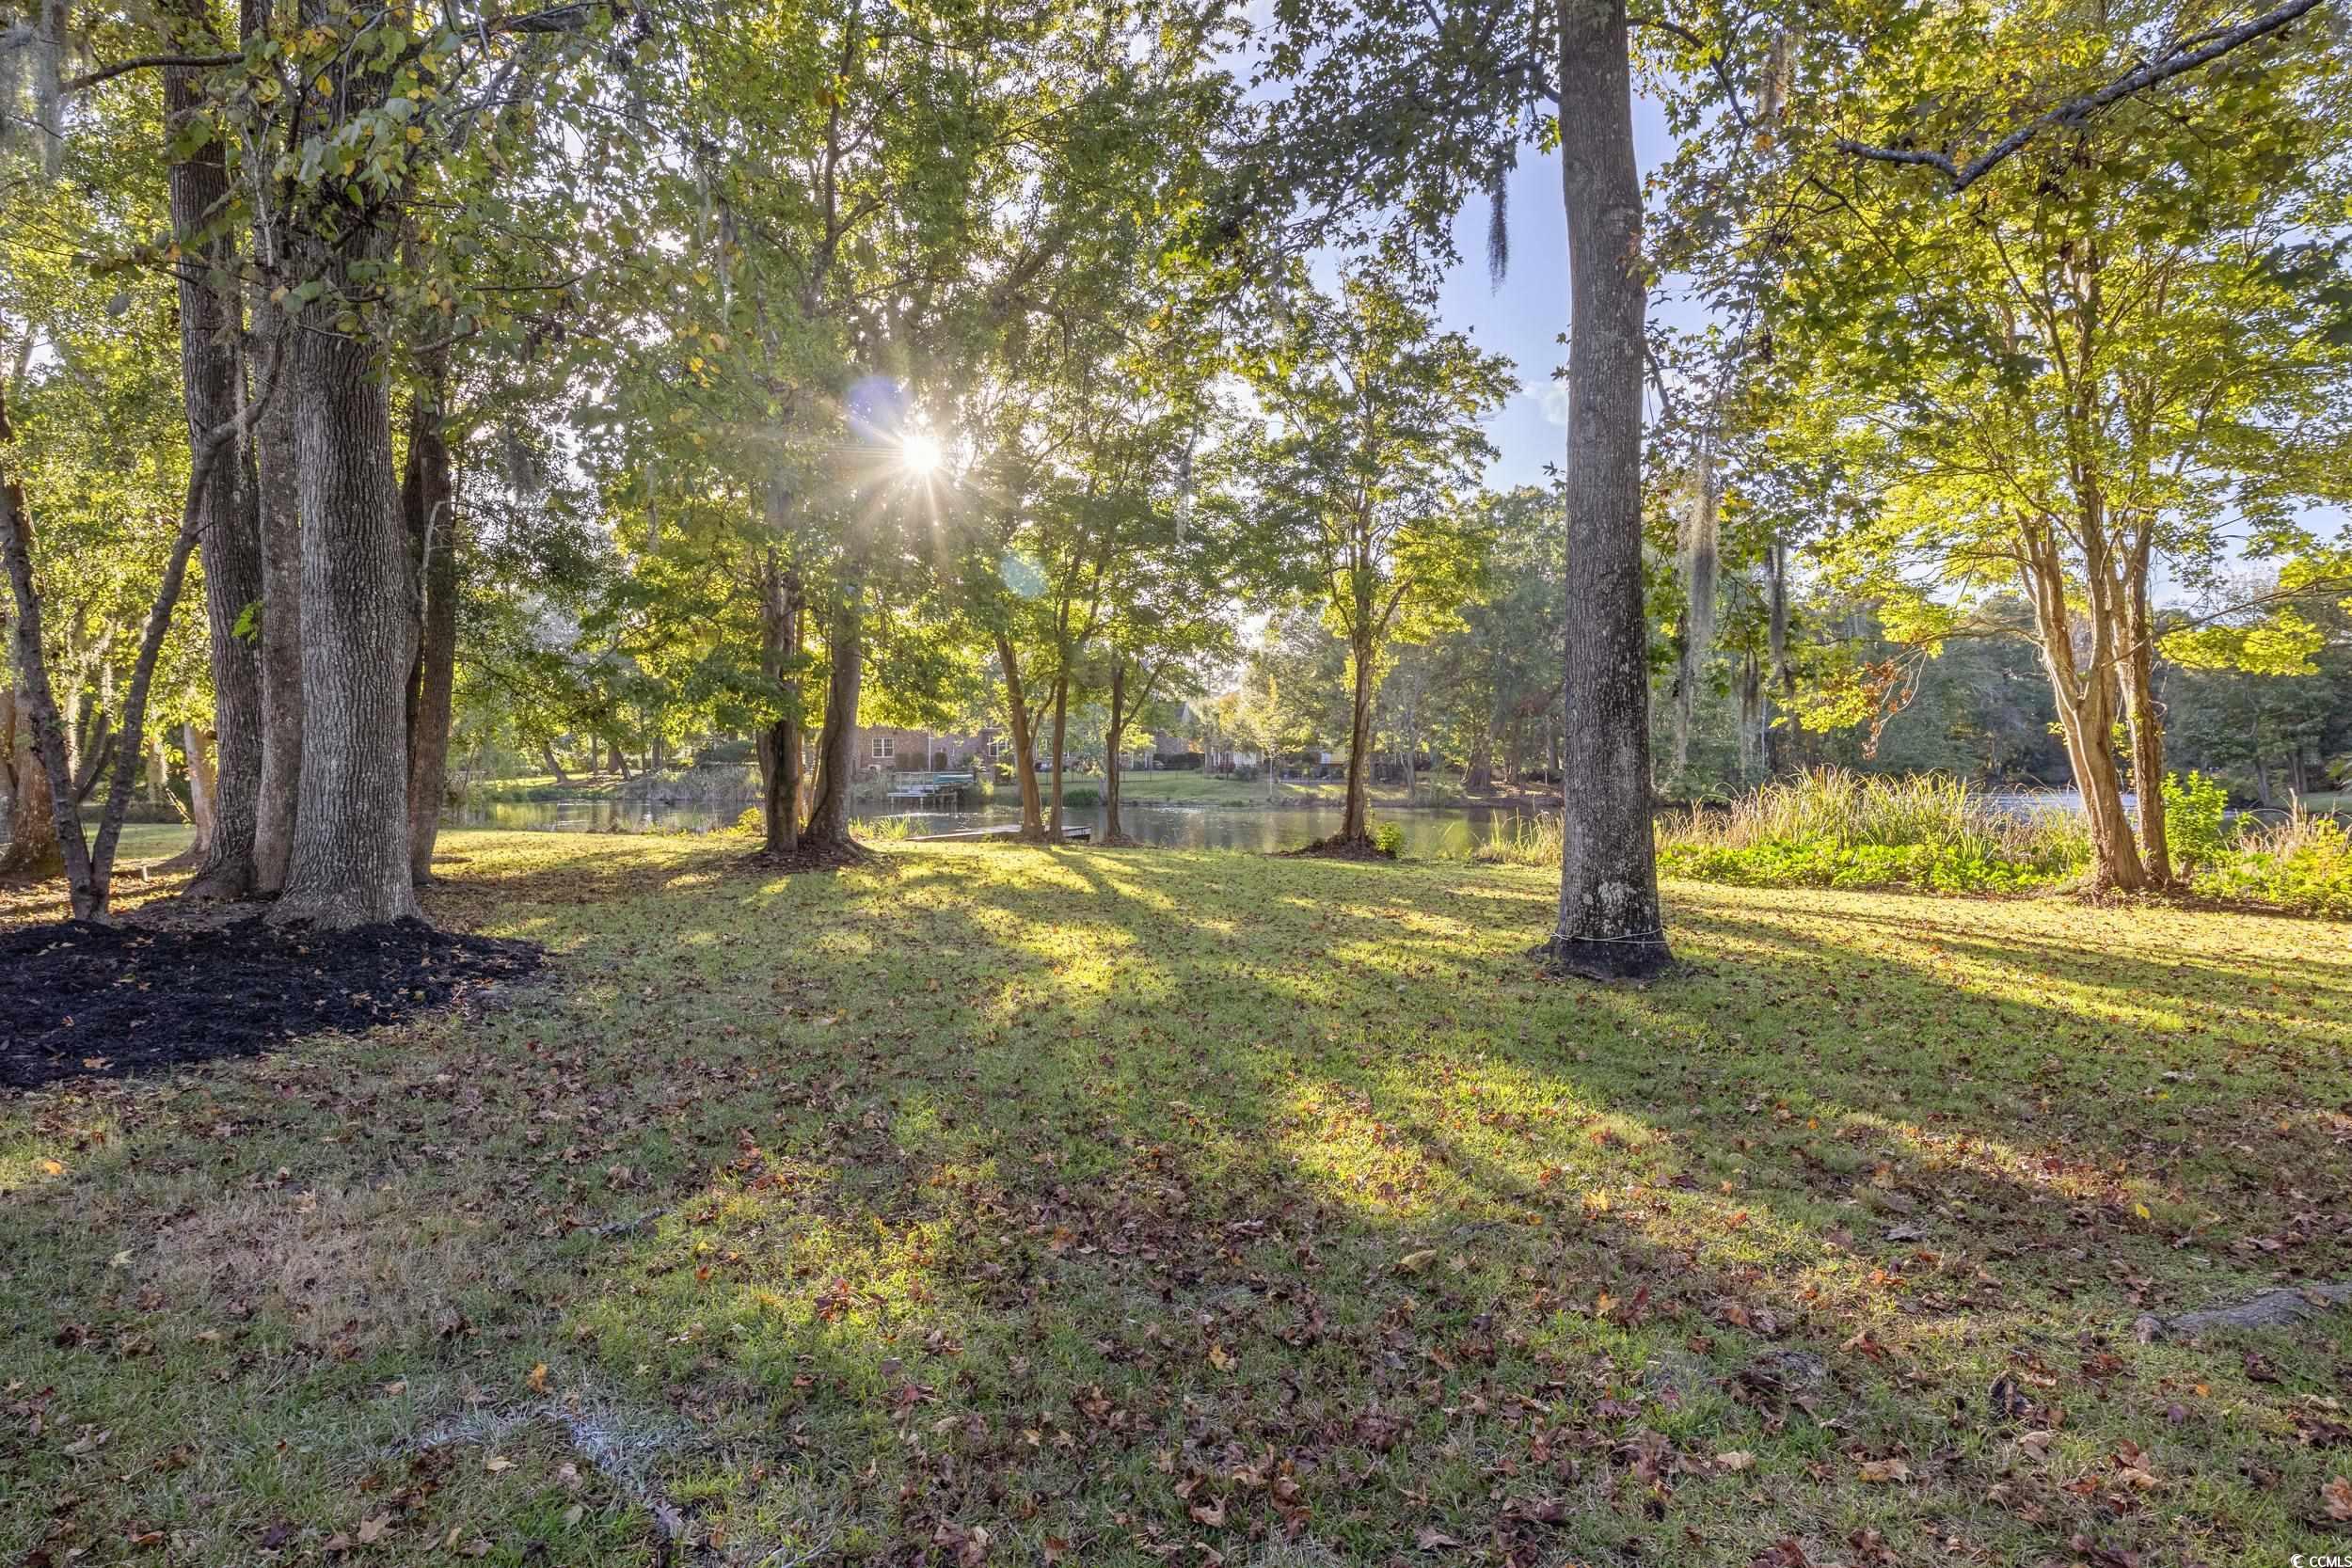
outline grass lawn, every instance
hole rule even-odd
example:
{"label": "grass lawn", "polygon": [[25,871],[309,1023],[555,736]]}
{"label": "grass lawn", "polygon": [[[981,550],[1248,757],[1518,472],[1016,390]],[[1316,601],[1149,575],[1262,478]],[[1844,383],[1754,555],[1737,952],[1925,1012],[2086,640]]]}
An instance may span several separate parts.
{"label": "grass lawn", "polygon": [[187,849],[193,838],[193,828],[183,823],[127,823],[121,828],[117,846],[117,864],[120,869],[153,863],[174,857]]}
{"label": "grass lawn", "polygon": [[2196,912],[1672,885],[1673,937],[1692,973],[1641,991],[1542,981],[1521,955],[1548,923],[1552,881],[1539,870],[993,846],[887,846],[854,872],[781,879],[739,868],[740,844],[666,838],[448,832],[438,920],[549,945],[551,977],[498,1007],[141,1081],[81,1081],[0,1101],[0,1563],[556,1563],[1585,1564],[2262,1563],[2352,1548],[2352,1414],[2348,1321],[2139,1344],[2136,1317],[2237,1301],[2279,1281],[2352,1275],[2352,945],[2345,926]]}

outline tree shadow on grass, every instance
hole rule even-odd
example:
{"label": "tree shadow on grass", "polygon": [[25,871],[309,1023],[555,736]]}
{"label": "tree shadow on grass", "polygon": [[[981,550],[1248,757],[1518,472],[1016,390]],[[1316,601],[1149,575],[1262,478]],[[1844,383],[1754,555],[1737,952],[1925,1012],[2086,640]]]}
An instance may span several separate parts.
{"label": "tree shadow on grass", "polygon": [[[494,1020],[352,1116],[387,1162],[456,1146],[504,1181],[449,1200],[481,1206],[526,1285],[462,1304],[470,1329],[442,1340],[421,1329],[397,1367],[454,1400],[460,1376],[528,1402],[527,1372],[688,1430],[659,1476],[713,1558],[863,1552],[894,1561],[1042,1559],[1125,1564],[1200,1555],[1273,1563],[1289,1534],[1346,1563],[1404,1558],[1431,1531],[1504,1560],[1750,1560],[1790,1535],[1820,1561],[1867,1528],[1903,1559],[1937,1554],[1954,1529],[1995,1560],[2061,1554],[2071,1537],[2155,1551],[2192,1528],[2217,1560],[2285,1537],[2253,1489],[2117,1495],[2104,1453],[2129,1437],[2162,1475],[2231,1474],[2247,1441],[2308,1497],[2325,1459],[2294,1444],[2289,1402],[2331,1370],[2325,1351],[2269,1351],[2278,1386],[2198,1365],[2231,1418],[2169,1389],[2191,1353],[2122,1340],[2136,1308],[2331,1249],[2320,1235],[2249,1265],[2214,1243],[2285,1232],[2295,1212],[2346,1207],[2327,1170],[2282,1193],[2251,1153],[2186,1141],[2258,1078],[2223,1070],[2247,1046],[2196,972],[2134,975],[2188,1022],[2167,1049],[2197,1083],[2162,1101],[2125,1091],[2075,1117],[2061,1102],[2130,1048],[2096,993],[1895,955],[1828,912],[1687,899],[1673,934],[1700,973],[1638,992],[1561,985],[1533,975],[1521,911],[1548,909],[1536,883],[1450,867],[1368,867],[1177,852],[887,851],[878,871],[809,883],[717,875],[694,846],[594,874],[649,879],[567,916],[571,879],[481,860],[491,919],[571,933],[563,1006]],[[2058,1473],[2022,1459],[1985,1392],[1998,1375],[2085,1455]],[[554,1454],[512,1454],[554,1491],[539,1537],[577,1557]],[[632,1514],[597,1560],[652,1555],[653,1524]],[[1901,1458],[1911,1485],[1870,1484],[1859,1464]],[[1979,938],[2026,966],[2043,940]],[[276,1101],[256,1092],[235,1113],[265,1123]]]}
{"label": "tree shadow on grass", "polygon": [[[1338,1476],[1379,1477],[1422,1502],[1357,1517],[1342,1547],[1378,1557],[1432,1518],[1521,1548],[1528,1535],[1465,1450],[1464,1413],[1517,1396],[1531,1427],[1589,1433],[1572,1494],[1587,1515],[1579,1547],[1620,1549],[1654,1527],[1618,1455],[1645,1442],[1804,1427],[1772,1376],[1741,1380],[1766,1346],[1793,1341],[1832,1368],[1829,1400],[1847,1433],[1935,1459],[1921,1471],[1977,1488],[1994,1479],[1981,1389],[2016,1365],[2054,1383],[2091,1377],[2054,1356],[2050,1330],[2088,1312],[2117,1329],[2151,1294],[2131,1278],[2171,1243],[2098,1185],[2139,1143],[2124,1117],[2048,1170],[2045,1132],[1959,1092],[1951,1127],[1923,1127],[1918,1091],[1962,1065],[1950,1043],[1994,1021],[2036,1039],[2072,1008],[1987,1002],[1959,985],[1901,975],[1902,1007],[1934,1006],[1947,1030],[1915,1067],[1877,1079],[1835,1053],[1723,1061],[1714,1006],[1693,1006],[1690,988],[1598,994],[1527,981],[1511,946],[1405,909],[1425,895],[1343,868],[1264,899],[1218,868],[1063,856],[1019,886],[925,865],[892,887],[893,946],[868,951],[845,981],[891,981],[895,954],[924,953],[951,1001],[882,1028],[894,1075],[928,1080],[923,1094],[886,1093],[896,1192],[941,1193],[922,1243],[846,1262],[840,1216],[723,1342],[778,1336],[735,1393],[750,1423],[786,1369],[834,1368],[829,1396],[799,1398],[821,1447],[898,1454],[923,1432],[898,1502],[865,1515],[892,1540],[939,1540],[1037,1506],[1125,1560],[1200,1531],[1192,1502],[1263,1449],[1323,1489]],[[1702,1147],[1721,1088],[1741,1093],[1754,1067],[1794,1078],[1810,1091],[1793,1130],[1757,1104],[1728,1164]],[[1762,1532],[1809,1528],[1866,1496],[1835,1482],[1754,1521]],[[1790,983],[1854,978],[1851,960],[1781,942]],[[1916,1377],[1955,1380],[1970,1417],[1956,1449],[1945,1405],[1915,1400]],[[2113,1513],[2058,1499],[2031,1507],[2116,1540]],[[869,1317],[857,1303],[858,1277],[922,1281]],[[1041,1401],[1048,1417],[1012,1443],[991,1412]],[[627,1308],[628,1354],[645,1355],[663,1316]],[[1859,1053],[1875,1024],[1867,1007],[1823,1025]],[[1737,932],[1701,924],[1679,935],[1709,961]],[[1896,1539],[1929,1523],[1899,1505],[1867,1511]],[[1486,1461],[1538,1441],[1518,1423],[1486,1438]],[[1379,1002],[1355,1015],[1335,1009],[1333,977]],[[1490,1007],[1534,1010],[1538,1028],[1501,1029]],[[917,1053],[931,1030],[956,1045],[928,1069]],[[1245,1489],[1256,1530],[1284,1523]],[[1548,1492],[1566,1486],[1558,1468],[1520,1474]]]}

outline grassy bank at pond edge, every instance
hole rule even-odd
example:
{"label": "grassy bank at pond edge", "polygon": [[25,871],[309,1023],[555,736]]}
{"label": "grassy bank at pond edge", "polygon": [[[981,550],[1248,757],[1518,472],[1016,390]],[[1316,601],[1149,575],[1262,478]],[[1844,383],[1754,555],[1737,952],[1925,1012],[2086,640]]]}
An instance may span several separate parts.
{"label": "grassy bank at pond edge", "polygon": [[[2000,796],[1946,775],[1879,776],[1827,769],[1769,784],[1738,800],[1662,813],[1657,821],[1660,875],[1749,887],[1916,891],[1940,894],[2028,894],[2087,882],[2092,855],[2088,821],[2077,808],[2058,799],[2039,805],[2031,794]],[[2299,811],[2283,819],[2225,818],[2220,792],[2190,776],[2190,809],[2167,786],[2178,894],[2328,919],[2352,917],[2352,825]],[[1502,829],[1471,851],[1472,859],[1532,867],[1556,866],[1562,857],[1561,818],[1541,814]]]}
{"label": "grassy bank at pond edge", "polygon": [[1813,1562],[2282,1562],[2290,1552],[2352,1551],[2348,1320],[2139,1343],[2135,1320],[2238,1301],[2283,1281],[2352,1276],[2352,947],[2342,926],[2238,915],[1672,883],[1669,933],[1690,972],[1643,990],[1544,981],[1523,954],[1549,923],[1555,879],[1539,868],[985,846],[884,845],[863,868],[787,879],[745,871],[730,840],[451,832],[429,909],[446,925],[547,943],[548,974],[478,1018],[448,1015],[177,1073],[0,1097],[1,1561],[399,1562],[453,1552],[493,1563],[829,1562],[1358,1564],[1643,1561],[1747,1564],[1788,1539]]}

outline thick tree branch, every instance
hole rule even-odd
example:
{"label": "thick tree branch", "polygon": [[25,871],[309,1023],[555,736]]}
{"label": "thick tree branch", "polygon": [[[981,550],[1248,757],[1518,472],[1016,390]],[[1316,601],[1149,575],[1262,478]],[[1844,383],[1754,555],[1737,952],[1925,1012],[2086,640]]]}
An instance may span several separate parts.
{"label": "thick tree branch", "polygon": [[[479,30],[485,35],[547,35],[575,32],[590,24],[604,7],[606,0],[580,0],[537,10],[493,19],[482,24]],[[70,94],[85,91],[121,75],[151,69],[216,69],[244,63],[245,54],[238,52],[200,55],[166,53],[135,56],[109,64],[60,83],[59,91]]]}
{"label": "thick tree branch", "polygon": [[1684,42],[1708,63],[1716,78],[1725,103],[1742,134],[1752,134],[1755,128],[1740,103],[1737,87],[1730,74],[1727,62],[1722,52],[1711,49],[1698,34],[1684,26],[1655,15],[1636,14],[1627,17],[1631,25],[1662,31]]}
{"label": "thick tree branch", "polygon": [[241,63],[245,57],[241,52],[207,55],[191,55],[176,54],[160,54],[137,56],[112,63],[61,83],[58,90],[65,93],[78,93],[122,75],[147,69],[215,69]]}
{"label": "thick tree branch", "polygon": [[2281,4],[2233,28],[2200,34],[2173,45],[2165,55],[2148,62],[2093,92],[2061,105],[2015,129],[1984,153],[1963,166],[1943,152],[1872,146],[1852,138],[1840,138],[1838,150],[1868,161],[1933,168],[1947,177],[1947,194],[1958,194],[2026,146],[2041,133],[2057,127],[2079,123],[2125,98],[2209,63],[2252,40],[2280,29],[2321,4],[2323,0],[2286,0]]}

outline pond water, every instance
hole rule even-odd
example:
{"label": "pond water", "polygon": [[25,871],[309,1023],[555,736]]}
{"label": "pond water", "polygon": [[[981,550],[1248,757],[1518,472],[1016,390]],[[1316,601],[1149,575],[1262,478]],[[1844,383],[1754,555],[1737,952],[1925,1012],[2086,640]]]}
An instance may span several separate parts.
{"label": "pond water", "polygon": [[[1129,804],[1122,807],[1122,825],[1131,838],[1161,847],[1269,852],[1294,848],[1338,832],[1343,815],[1338,805],[1248,808]],[[663,831],[706,832],[733,823],[750,802],[655,803],[603,798],[479,802],[451,809],[443,818],[453,826],[528,831],[623,832]],[[1519,817],[1514,808],[1454,808],[1376,809],[1375,822],[1396,824],[1405,833],[1404,853],[1416,859],[1463,853]],[[1005,805],[957,813],[859,813],[859,821],[902,821],[915,837],[1019,822],[1018,806]],[[1065,823],[1104,832],[1104,813],[1098,808],[1065,810]]]}

